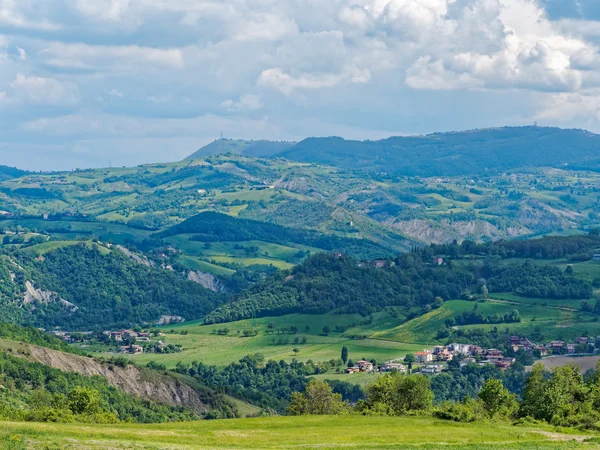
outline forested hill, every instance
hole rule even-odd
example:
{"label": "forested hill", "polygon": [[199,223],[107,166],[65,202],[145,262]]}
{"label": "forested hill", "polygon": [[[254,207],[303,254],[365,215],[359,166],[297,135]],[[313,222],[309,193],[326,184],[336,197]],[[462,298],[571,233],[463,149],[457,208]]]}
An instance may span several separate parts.
{"label": "forested hill", "polygon": [[269,157],[286,150],[293,146],[296,142],[259,140],[255,141],[224,139],[220,139],[212,142],[201,148],[185,159],[195,159],[212,155],[230,153],[253,157]]}
{"label": "forested hill", "polygon": [[423,314],[441,306],[444,301],[460,298],[473,299],[481,290],[481,280],[485,280],[489,292],[502,292],[513,293],[526,297],[557,299],[590,299],[593,292],[591,284],[568,271],[563,271],[556,267],[525,262],[508,263],[491,259],[477,268],[450,264],[439,266],[431,264],[425,253],[416,252],[402,255],[394,260],[380,260],[369,263],[357,261],[349,257],[332,254],[320,254],[310,257],[302,264],[287,272],[279,272],[258,283],[231,301],[219,307],[205,318],[206,323],[227,322],[254,317],[282,315],[292,313],[306,313],[319,314],[328,312],[369,314],[390,307],[408,318]]}
{"label": "forested hill", "polygon": [[600,156],[600,135],[580,130],[539,127],[504,127],[499,128],[447,133],[436,133],[425,136],[407,137],[397,137],[376,141],[351,141],[335,137],[305,139],[293,147],[276,155],[292,160],[324,164],[345,168],[412,176],[453,176],[471,174],[491,173],[524,167],[580,165],[585,161],[595,159],[596,165]]}
{"label": "forested hill", "polygon": [[0,165],[0,181],[8,180],[8,179],[21,177],[27,174],[27,172],[16,168],[2,165]]}
{"label": "forested hill", "polygon": [[113,327],[125,327],[146,322],[156,322],[163,316],[179,316],[187,320],[203,317],[224,301],[221,296],[197,284],[183,279],[171,271],[147,266],[133,261],[119,251],[99,251],[80,244],[46,253],[44,258],[35,259],[26,252],[16,252],[0,255],[0,311],[5,321],[32,325],[47,328],[58,326],[70,329],[107,329]]}
{"label": "forested hill", "polygon": [[[372,259],[395,255],[395,251],[368,240],[363,239],[347,238],[325,234],[313,230],[290,228],[275,224],[246,219],[234,218],[228,215],[212,212],[204,212],[189,219],[159,234],[162,238],[180,234],[195,234],[191,239],[195,241],[206,242],[232,241],[236,242],[258,240],[284,245],[291,243],[303,245],[329,251],[336,251],[350,254],[360,259]],[[397,236],[398,240],[402,240],[402,236]]]}

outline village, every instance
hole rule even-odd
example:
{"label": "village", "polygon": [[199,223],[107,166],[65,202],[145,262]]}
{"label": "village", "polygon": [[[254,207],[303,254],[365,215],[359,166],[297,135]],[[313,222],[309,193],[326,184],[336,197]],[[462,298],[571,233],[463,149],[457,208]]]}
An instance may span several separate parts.
{"label": "village", "polygon": [[[518,359],[514,356],[506,355],[504,351],[493,348],[485,349],[477,345],[458,343],[453,343],[445,346],[435,346],[431,349],[425,349],[421,352],[417,352],[402,359],[392,360],[378,366],[374,361],[360,360],[345,370],[346,374],[370,372],[391,372],[396,371],[402,373],[413,372],[434,375],[448,369],[450,361],[458,361],[457,367],[462,367],[472,363],[482,366],[493,365],[503,371],[509,369]],[[596,343],[600,343],[600,338],[577,337],[571,344],[563,341],[553,341],[544,345],[538,345],[528,338],[519,336],[511,336],[508,345],[512,355],[520,352],[538,359],[552,355],[573,355],[592,354],[596,353]]]}
{"label": "village", "polygon": [[88,332],[48,331],[48,333],[60,338],[66,342],[72,344],[87,344],[86,347],[95,344],[100,344],[103,348],[110,347],[116,350],[117,353],[126,354],[159,353],[174,353],[182,350],[180,345],[167,344],[159,338],[164,334],[156,331],[138,331],[127,329],[123,330],[97,332],[96,333]]}

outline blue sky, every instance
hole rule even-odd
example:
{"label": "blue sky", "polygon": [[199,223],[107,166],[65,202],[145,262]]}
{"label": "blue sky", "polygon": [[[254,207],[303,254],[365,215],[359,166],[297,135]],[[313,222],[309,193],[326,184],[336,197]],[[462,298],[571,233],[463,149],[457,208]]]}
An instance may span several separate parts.
{"label": "blue sky", "polygon": [[296,140],[306,137],[336,135],[357,139],[373,139],[395,135],[507,125],[533,124],[585,128],[600,133],[600,0],[76,0],[0,0],[0,163],[36,170],[118,165],[178,160],[223,133],[230,138]]}

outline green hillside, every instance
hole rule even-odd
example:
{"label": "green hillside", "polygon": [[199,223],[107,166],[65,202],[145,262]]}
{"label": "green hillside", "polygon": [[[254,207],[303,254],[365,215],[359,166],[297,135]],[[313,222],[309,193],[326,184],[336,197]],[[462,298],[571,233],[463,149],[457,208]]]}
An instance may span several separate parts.
{"label": "green hillside", "polygon": [[547,166],[559,167],[572,163],[580,164],[586,160],[593,160],[596,166],[588,164],[588,170],[597,166],[597,159],[600,155],[600,136],[581,130],[565,130],[557,128],[531,127],[505,127],[460,132],[440,133],[414,137],[393,137],[379,141],[349,141],[339,138],[309,138],[282,152],[278,156],[297,161],[325,164],[350,169],[360,169],[376,172],[388,172],[396,175],[421,176],[451,176],[490,173],[517,169],[530,166],[534,167]]}
{"label": "green hillside", "polygon": [[48,328],[58,326],[74,329],[98,329],[103,327],[130,326],[149,321],[157,321],[163,316],[179,316],[187,320],[202,317],[224,301],[222,297],[196,283],[184,279],[171,271],[134,261],[118,250],[110,250],[102,246],[103,252],[84,244],[70,245],[44,252],[43,258],[34,258],[36,253],[27,251],[35,247],[0,255],[0,294],[2,298],[0,306],[6,310],[4,320],[31,324]]}
{"label": "green hillside", "polygon": [[246,156],[259,157],[269,157],[291,148],[296,143],[292,142],[282,142],[262,140],[255,141],[224,139],[220,139],[212,142],[203,147],[192,154],[186,159],[193,159],[218,154],[232,153]]}

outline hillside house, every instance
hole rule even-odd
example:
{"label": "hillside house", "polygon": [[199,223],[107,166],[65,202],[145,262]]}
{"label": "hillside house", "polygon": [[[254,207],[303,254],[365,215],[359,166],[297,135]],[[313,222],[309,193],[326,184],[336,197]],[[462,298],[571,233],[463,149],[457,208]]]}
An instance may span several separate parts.
{"label": "hillside house", "polygon": [[416,362],[419,363],[423,364],[434,361],[433,360],[433,354],[429,351],[426,351],[422,352],[417,352],[414,354]]}
{"label": "hillside house", "polygon": [[451,361],[453,358],[454,354],[447,349],[444,349],[444,350],[436,355],[436,359],[439,361]]}
{"label": "hillside house", "polygon": [[574,354],[576,351],[576,345],[574,344],[568,344],[566,345],[567,351],[567,353],[572,354]]}
{"label": "hillside house", "polygon": [[586,337],[579,337],[575,339],[575,340],[577,344],[587,344],[588,342],[588,338]]}
{"label": "hillside house", "polygon": [[600,254],[594,254],[593,257],[593,261],[600,261]]}
{"label": "hillside house", "polygon": [[467,344],[463,344],[453,343],[448,346],[448,348],[452,353],[456,354],[460,354],[467,355],[470,353],[471,345]]}
{"label": "hillside house", "polygon": [[381,367],[381,371],[384,372],[392,372],[395,370],[399,372],[400,373],[406,373],[408,368],[404,365],[399,363],[386,363],[385,365]]}
{"label": "hillside house", "polygon": [[361,360],[356,363],[356,365],[361,372],[369,372],[373,371],[374,367],[373,363],[369,361],[363,360]]}
{"label": "hillside house", "polygon": [[440,266],[444,264],[444,259],[441,257],[434,257],[432,261],[433,265],[435,265]]}
{"label": "hillside house", "polygon": [[437,374],[441,372],[442,371],[442,367],[438,365],[427,365],[421,369],[421,372],[425,374]]}
{"label": "hillside house", "polygon": [[534,346],[534,351],[538,351],[540,355],[541,356],[543,357],[548,355],[548,350],[546,347],[542,346],[536,346],[535,348]]}
{"label": "hillside house", "polygon": [[109,333],[110,337],[116,341],[122,341],[123,339],[123,332],[118,331],[114,331]]}
{"label": "hillside house", "polygon": [[553,341],[550,343],[550,347],[553,352],[560,353],[563,349],[565,346],[565,342],[561,341]]}
{"label": "hillside house", "polygon": [[504,359],[504,355],[503,352],[497,349],[488,349],[485,354],[485,356],[486,360],[491,361],[499,361]]}

